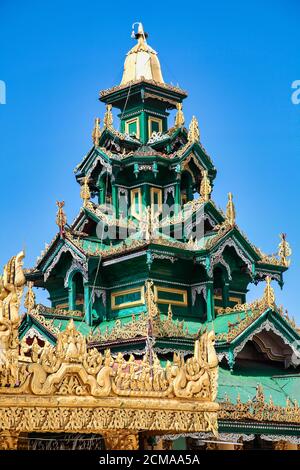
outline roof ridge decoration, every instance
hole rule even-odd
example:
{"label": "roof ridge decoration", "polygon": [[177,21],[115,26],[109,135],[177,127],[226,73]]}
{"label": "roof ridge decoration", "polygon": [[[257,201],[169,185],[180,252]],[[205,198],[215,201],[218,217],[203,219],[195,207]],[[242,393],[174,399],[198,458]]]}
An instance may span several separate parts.
{"label": "roof ridge decoration", "polygon": [[266,278],[266,284],[262,298],[254,301],[250,303],[237,304],[233,307],[217,308],[217,314],[227,314],[235,312],[244,312],[246,313],[250,311],[252,312],[256,311],[261,315],[267,309],[274,309],[279,310],[276,305],[275,300],[275,295],[273,287],[271,285],[271,279],[268,275]]}
{"label": "roof ridge decoration", "polygon": [[229,399],[228,395],[225,395],[225,399],[221,404],[221,408],[219,414],[219,419],[234,421],[249,420],[263,422],[265,421],[291,423],[300,423],[300,408],[296,400],[292,401],[288,398],[287,399],[285,407],[275,405],[271,396],[270,396],[268,404],[265,400],[265,397],[263,387],[259,384],[257,386],[255,396],[244,404],[241,400],[239,394],[237,396],[236,403],[234,403]]}
{"label": "roof ridge decoration", "polygon": [[137,84],[145,83],[150,85],[154,85],[154,86],[163,88],[177,93],[180,94],[185,97],[187,96],[187,92],[181,89],[180,87],[165,83],[161,82],[158,82],[152,79],[146,79],[145,77],[141,77],[138,79],[129,81],[129,82],[122,84],[100,91],[100,97],[104,97],[120,90],[125,89],[128,87],[132,87]]}

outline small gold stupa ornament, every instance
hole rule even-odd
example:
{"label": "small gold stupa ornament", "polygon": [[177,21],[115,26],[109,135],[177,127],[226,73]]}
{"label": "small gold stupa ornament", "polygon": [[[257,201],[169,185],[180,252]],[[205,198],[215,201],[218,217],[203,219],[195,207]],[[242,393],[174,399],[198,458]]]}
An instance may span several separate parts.
{"label": "small gold stupa ornament", "polygon": [[286,239],[286,235],[285,233],[281,233],[280,236],[281,240],[278,247],[278,255],[283,266],[288,267],[290,264],[290,260],[287,258],[291,256],[292,252],[292,251],[289,244]]}
{"label": "small gold stupa ornament", "polygon": [[203,201],[206,202],[210,199],[210,195],[212,190],[209,177],[208,178],[208,173],[205,169],[202,173],[202,178],[200,186],[200,195]]}
{"label": "small gold stupa ornament", "polygon": [[266,306],[268,306],[270,308],[274,308],[275,304],[275,295],[273,287],[271,285],[271,280],[270,276],[267,276],[266,279],[266,286],[264,290],[264,299]]}
{"label": "small gold stupa ornament", "polygon": [[65,202],[63,201],[57,201],[57,205],[58,209],[56,217],[56,223],[58,226],[60,230],[60,234],[63,235],[65,230],[64,231],[67,220],[66,215],[63,208],[65,206]]}
{"label": "small gold stupa ornament", "polygon": [[103,120],[104,128],[111,129],[113,126],[113,121],[112,106],[111,104],[107,104],[106,107],[106,111]]}
{"label": "small gold stupa ornament", "polygon": [[101,135],[100,124],[100,118],[95,118],[95,122],[94,127],[92,133],[92,137],[95,147],[98,147],[99,145]]}
{"label": "small gold stupa ornament", "polygon": [[83,181],[83,183],[81,187],[80,196],[83,202],[83,207],[86,207],[91,197],[91,195],[88,183],[89,182],[89,178],[90,177],[86,176]]}
{"label": "small gold stupa ornament", "polygon": [[177,112],[175,118],[175,128],[180,128],[184,126],[185,120],[184,115],[182,109],[182,103],[178,103],[176,104]]}
{"label": "small gold stupa ornament", "polygon": [[199,142],[200,138],[200,134],[198,122],[195,116],[193,116],[189,127],[188,137],[188,141],[191,143]]}
{"label": "small gold stupa ornament", "polygon": [[235,224],[235,220],[236,216],[235,207],[233,201],[233,197],[231,192],[229,193],[228,194],[228,200],[226,208],[226,219],[230,226],[234,226]]}

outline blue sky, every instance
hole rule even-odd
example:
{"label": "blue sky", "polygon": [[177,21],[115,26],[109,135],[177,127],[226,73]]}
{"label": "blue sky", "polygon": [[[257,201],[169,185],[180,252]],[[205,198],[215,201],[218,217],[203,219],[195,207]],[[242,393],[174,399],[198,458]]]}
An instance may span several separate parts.
{"label": "blue sky", "polygon": [[[120,83],[125,53],[134,45],[130,35],[132,22],[142,21],[149,34],[149,43],[159,54],[165,81],[178,84],[190,93],[183,107],[187,123],[194,113],[199,121],[202,142],[218,170],[213,197],[218,204],[225,208],[228,190],[233,192],[237,213],[237,223],[254,243],[268,253],[276,252],[281,230],[287,233],[293,252],[291,268],[285,276],[285,285],[282,292],[276,288],[277,300],[300,320],[298,304],[298,287],[300,271],[299,195],[300,107],[291,103],[291,83],[300,78],[300,30],[299,26],[300,4],[298,0],[246,1],[165,1],[161,3],[145,2],[60,1],[0,0],[0,79],[6,82],[8,103],[0,106],[1,206],[0,265],[25,245],[27,251],[26,264],[32,266],[45,243],[50,241],[55,233],[56,200],[64,199],[69,222],[73,219],[80,207],[79,189],[72,170],[91,146],[90,136],[94,118],[104,114],[104,106],[97,101],[99,91]],[[262,285],[251,289],[251,298],[260,296]]]}

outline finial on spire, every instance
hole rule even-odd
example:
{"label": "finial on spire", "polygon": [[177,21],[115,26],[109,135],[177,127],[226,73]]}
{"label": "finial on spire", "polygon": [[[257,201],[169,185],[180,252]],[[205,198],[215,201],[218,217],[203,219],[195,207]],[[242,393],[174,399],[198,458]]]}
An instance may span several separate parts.
{"label": "finial on spire", "polygon": [[285,233],[281,233],[280,236],[281,240],[278,247],[278,255],[283,266],[288,267],[290,264],[290,260],[287,258],[291,256],[292,252],[292,251],[289,244],[286,239],[286,235]]}
{"label": "finial on spire", "polygon": [[175,118],[175,128],[180,128],[184,126],[185,120],[184,115],[182,109],[182,103],[178,103],[176,104],[177,112]]}
{"label": "finial on spire", "polygon": [[236,225],[235,224],[235,216],[236,218],[235,205],[234,207],[232,192],[228,193],[228,200],[226,208],[226,219],[228,223],[232,226]]}
{"label": "finial on spire", "polygon": [[103,121],[104,127],[104,128],[111,129],[113,126],[113,121],[112,106],[111,104],[107,104],[106,106],[106,110]]}
{"label": "finial on spire", "polygon": [[198,121],[195,116],[193,116],[189,127],[188,137],[188,141],[191,143],[199,142],[200,138],[200,133],[199,128]]}
{"label": "finial on spire", "polygon": [[[141,37],[145,41],[148,36],[148,35],[149,34],[145,33],[143,25],[141,22],[134,22],[132,26],[132,30],[131,37],[134,39],[138,39]],[[135,25],[139,25],[138,26],[137,32],[135,32]]]}
{"label": "finial on spire", "polygon": [[57,204],[56,202],[58,209],[56,219],[56,223],[58,226],[59,227],[61,236],[63,236],[65,232],[65,226],[67,222],[66,214],[65,213],[63,209],[64,205],[65,207],[65,202],[63,201],[57,201]]}
{"label": "finial on spire", "polygon": [[92,133],[92,137],[95,147],[98,147],[101,135],[100,124],[100,118],[95,118],[95,122],[94,127]]}
{"label": "finial on spire", "polygon": [[275,295],[273,287],[271,285],[271,280],[270,276],[267,276],[266,279],[266,285],[263,298],[266,305],[267,306],[270,308],[274,308],[275,304]]}
{"label": "finial on spire", "polygon": [[83,183],[81,187],[80,196],[83,201],[83,207],[86,207],[89,200],[90,200],[91,196],[91,195],[88,183],[89,182],[89,178],[90,177],[86,176],[83,181]]}
{"label": "finial on spire", "polygon": [[200,187],[200,195],[203,201],[206,202],[210,199],[210,195],[212,190],[209,177],[208,178],[208,173],[205,169],[204,171],[203,169],[202,176]]}

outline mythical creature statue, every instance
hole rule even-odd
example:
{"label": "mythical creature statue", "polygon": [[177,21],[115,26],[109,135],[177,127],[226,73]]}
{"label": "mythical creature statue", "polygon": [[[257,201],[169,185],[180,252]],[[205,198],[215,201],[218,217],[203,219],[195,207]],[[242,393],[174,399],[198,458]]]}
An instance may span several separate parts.
{"label": "mythical creature statue", "polygon": [[19,343],[18,339],[19,311],[24,288],[26,281],[23,269],[23,260],[25,256],[23,251],[11,258],[4,268],[3,274],[0,278],[0,359],[1,385],[9,384],[13,385],[18,378],[18,349]]}
{"label": "mythical creature statue", "polygon": [[16,324],[19,320],[19,310],[24,288],[26,281],[23,269],[23,260],[25,256],[24,251],[21,251],[18,255],[11,258],[4,268],[3,274],[0,278],[0,321],[9,320]]}

